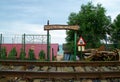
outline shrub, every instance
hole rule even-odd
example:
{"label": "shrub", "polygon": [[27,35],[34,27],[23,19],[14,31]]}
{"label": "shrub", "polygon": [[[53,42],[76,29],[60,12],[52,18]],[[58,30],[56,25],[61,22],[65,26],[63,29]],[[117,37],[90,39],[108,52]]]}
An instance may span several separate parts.
{"label": "shrub", "polygon": [[6,49],[7,48],[3,47],[1,49],[1,59],[6,59],[7,54]]}
{"label": "shrub", "polygon": [[30,60],[35,60],[35,56],[34,51],[35,50],[29,49],[29,56]]}
{"label": "shrub", "polygon": [[8,58],[9,59],[16,59],[17,53],[15,46],[14,49],[13,47],[9,53]]}
{"label": "shrub", "polygon": [[41,60],[45,60],[45,54],[44,50],[42,50],[39,52],[39,56]]}
{"label": "shrub", "polygon": [[26,53],[24,52],[23,48],[21,48],[20,55],[20,59],[24,60],[25,58]]}

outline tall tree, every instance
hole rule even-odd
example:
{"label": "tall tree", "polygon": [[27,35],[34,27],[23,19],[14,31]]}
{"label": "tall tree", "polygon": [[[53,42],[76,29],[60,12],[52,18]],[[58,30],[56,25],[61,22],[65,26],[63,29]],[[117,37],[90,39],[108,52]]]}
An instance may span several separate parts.
{"label": "tall tree", "polygon": [[[81,6],[81,10],[77,13],[72,12],[69,17],[68,20],[68,24],[71,25],[79,25],[80,27],[77,33],[78,33],[77,39],[78,38],[82,35],[85,40],[87,44],[88,49],[90,47],[96,48],[94,47],[99,47],[100,43],[101,45],[101,40],[104,40],[107,33],[108,35],[109,33],[109,29],[108,25],[111,24],[111,18],[108,16],[106,16],[106,11],[104,7],[103,8],[101,4],[97,4],[97,6],[94,6],[90,1],[87,5],[83,5]],[[70,31],[66,31],[67,36],[66,39],[67,42],[72,42],[74,39],[74,31],[68,30]]]}
{"label": "tall tree", "polygon": [[113,43],[115,48],[118,48],[118,43],[120,43],[119,39],[120,41],[120,14],[118,14],[118,15],[114,21],[113,22],[111,26],[112,30],[111,28],[111,40]]}

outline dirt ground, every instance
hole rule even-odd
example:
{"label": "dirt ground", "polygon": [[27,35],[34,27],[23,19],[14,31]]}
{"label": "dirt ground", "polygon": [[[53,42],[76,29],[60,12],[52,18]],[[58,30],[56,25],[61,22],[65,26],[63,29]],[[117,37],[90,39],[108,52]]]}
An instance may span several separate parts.
{"label": "dirt ground", "polygon": [[63,55],[57,55],[56,59],[58,60],[56,61],[62,61],[63,57]]}

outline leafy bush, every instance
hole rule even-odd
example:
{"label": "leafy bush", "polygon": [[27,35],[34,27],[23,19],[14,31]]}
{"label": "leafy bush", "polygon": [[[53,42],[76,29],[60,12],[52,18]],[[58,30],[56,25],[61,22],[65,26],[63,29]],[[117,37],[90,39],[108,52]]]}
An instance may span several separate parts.
{"label": "leafy bush", "polygon": [[41,60],[45,60],[45,54],[44,50],[42,50],[39,52],[39,56]]}
{"label": "leafy bush", "polygon": [[3,47],[1,49],[1,59],[6,59],[7,54],[6,49],[7,48]]}
{"label": "leafy bush", "polygon": [[8,59],[16,59],[17,53],[15,46],[14,48],[11,48],[13,49],[9,52]]}
{"label": "leafy bush", "polygon": [[20,59],[24,60],[25,58],[26,53],[24,52],[23,48],[21,48],[20,55]]}
{"label": "leafy bush", "polygon": [[29,49],[29,56],[30,60],[35,60],[35,56],[34,51],[35,50]]}

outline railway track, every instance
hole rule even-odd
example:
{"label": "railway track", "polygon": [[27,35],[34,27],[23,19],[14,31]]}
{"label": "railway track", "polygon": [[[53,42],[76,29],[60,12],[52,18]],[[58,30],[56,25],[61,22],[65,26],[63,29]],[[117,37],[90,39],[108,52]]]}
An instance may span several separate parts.
{"label": "railway track", "polygon": [[48,61],[36,61],[22,60],[23,61],[19,60],[0,60],[0,64],[5,65],[29,65],[44,66],[53,66],[60,67],[69,66],[67,67],[71,66],[69,67],[74,66],[116,66],[120,65],[120,61],[75,61],[77,62],[72,61],[68,62],[70,61],[62,61],[58,62],[54,61],[46,62]]}
{"label": "railway track", "polygon": [[[7,77],[5,76],[12,77],[17,77],[34,78],[41,78],[46,79],[44,78],[53,79],[57,79],[55,78],[64,79],[81,79],[85,78],[96,79],[96,78],[101,79],[106,79],[110,78],[108,79],[115,78],[120,78],[120,62],[118,61],[109,61],[105,62],[101,61],[93,62],[80,61],[72,62],[73,61],[69,62],[64,61],[58,62],[45,62],[33,61],[29,61],[23,60],[25,61],[17,60],[0,60],[0,65],[6,68],[9,67],[6,70],[2,68],[0,68],[0,77]],[[17,66],[23,66],[24,70],[18,70],[12,69],[15,68]],[[28,67],[31,67],[29,66],[33,66],[32,69],[28,69]],[[66,71],[66,69],[69,70],[67,69],[72,69],[72,71],[70,70],[71,71]],[[36,67],[38,67],[37,70],[31,70],[34,69]],[[81,68],[84,70],[85,71],[81,71]],[[12,68],[11,68],[8,66],[12,66]],[[45,68],[47,70],[44,70]],[[59,70],[63,69],[62,70],[62,71]],[[41,70],[42,68],[43,70]],[[80,71],[78,71],[79,69]]]}
{"label": "railway track", "polygon": [[120,78],[120,72],[116,71],[117,72],[113,71],[115,72],[40,72],[26,71],[0,71],[0,76],[4,77],[3,76],[13,77],[17,77],[32,78],[39,78],[46,79],[44,78],[50,79],[54,79],[58,78],[63,79],[69,79],[73,78],[76,79],[87,78],[92,79],[97,78],[102,79],[111,78],[109,79],[114,78]]}

